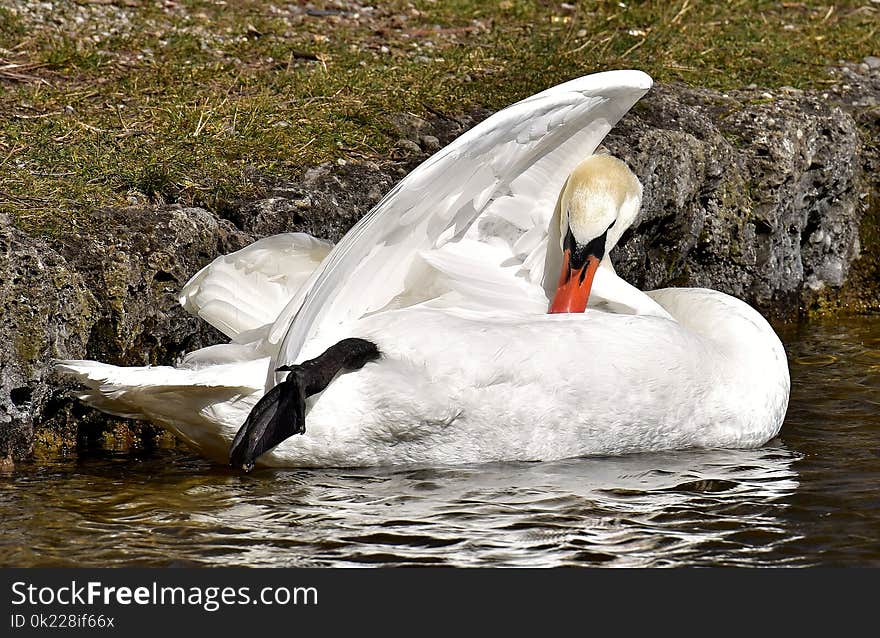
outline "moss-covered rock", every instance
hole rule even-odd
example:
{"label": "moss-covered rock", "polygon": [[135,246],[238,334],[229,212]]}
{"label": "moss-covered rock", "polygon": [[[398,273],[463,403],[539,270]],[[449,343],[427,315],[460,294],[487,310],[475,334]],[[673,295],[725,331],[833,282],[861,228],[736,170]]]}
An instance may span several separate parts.
{"label": "moss-covered rock", "polygon": [[859,222],[864,210],[863,195],[871,189],[863,168],[866,155],[855,120],[845,108],[818,95],[794,91],[743,90],[724,94],[706,90],[664,86],[656,88],[611,134],[606,143],[611,150],[628,161],[646,186],[642,216],[621,243],[615,262],[621,274],[645,289],[676,285],[712,287],[745,299],[770,317],[793,318],[814,307],[820,296],[840,291],[859,252]]}
{"label": "moss-covered rock", "polygon": [[33,442],[33,419],[51,399],[53,387],[49,377],[49,362],[54,358],[76,356],[85,352],[90,326],[98,311],[98,303],[81,276],[69,267],[59,253],[44,241],[29,237],[12,226],[8,218],[0,215],[0,316],[4,317],[0,325],[0,458],[20,458],[30,453]]}
{"label": "moss-covered rock", "polygon": [[120,439],[134,438],[147,431],[136,427],[132,434],[70,401],[68,387],[51,373],[54,358],[96,358],[124,365],[171,363],[180,353],[218,341],[222,336],[209,326],[186,314],[177,303],[178,290],[191,274],[220,253],[237,249],[254,239],[204,210],[192,208],[166,208],[162,209],[129,209],[94,212],[88,232],[70,232],[54,243],[27,236],[0,216],[0,302],[3,318],[0,333],[0,458],[21,458],[30,454],[35,438],[35,429],[41,430],[38,440],[51,448],[75,447],[80,440],[100,441],[108,430]]}

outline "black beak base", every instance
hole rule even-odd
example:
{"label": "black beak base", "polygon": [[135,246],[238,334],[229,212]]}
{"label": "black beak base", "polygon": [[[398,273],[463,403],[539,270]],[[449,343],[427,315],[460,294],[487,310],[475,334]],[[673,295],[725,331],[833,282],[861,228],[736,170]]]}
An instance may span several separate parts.
{"label": "black beak base", "polygon": [[569,251],[570,255],[570,259],[569,263],[572,271],[582,271],[590,257],[594,257],[601,262],[605,253],[605,246],[608,232],[607,230],[599,236],[595,238],[585,245],[580,244],[575,238],[570,228],[569,228],[564,239],[563,249]]}

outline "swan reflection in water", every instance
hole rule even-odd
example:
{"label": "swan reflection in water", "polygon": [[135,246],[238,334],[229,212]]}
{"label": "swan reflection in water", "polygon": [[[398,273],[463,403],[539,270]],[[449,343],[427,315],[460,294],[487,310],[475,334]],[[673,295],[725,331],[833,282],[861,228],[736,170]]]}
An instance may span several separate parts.
{"label": "swan reflection in water", "polygon": [[763,564],[769,555],[793,539],[780,514],[799,482],[791,464],[799,456],[775,442],[755,450],[716,450],[661,453],[615,458],[575,459],[551,463],[525,463],[385,471],[285,471],[261,473],[251,481],[243,481],[239,490],[203,484],[189,492],[202,498],[217,491],[218,510],[202,513],[204,524],[225,526],[236,548],[223,555],[202,555],[199,561],[246,565],[357,564],[411,564],[549,566],[604,564],[630,567],[693,564]]}
{"label": "swan reflection in water", "polygon": [[773,564],[806,560],[787,547],[799,539],[784,518],[799,481],[792,464],[801,457],[775,441],[753,450],[697,450],[603,458],[582,458],[549,463],[511,463],[419,469],[351,470],[266,470],[244,477],[174,450],[157,450],[134,463],[129,455],[79,461],[74,473],[67,462],[18,475],[14,481],[0,485],[0,510],[11,532],[0,541],[0,564],[13,565],[186,565],[267,566],[387,564],[547,566],[580,565],[643,566]]}

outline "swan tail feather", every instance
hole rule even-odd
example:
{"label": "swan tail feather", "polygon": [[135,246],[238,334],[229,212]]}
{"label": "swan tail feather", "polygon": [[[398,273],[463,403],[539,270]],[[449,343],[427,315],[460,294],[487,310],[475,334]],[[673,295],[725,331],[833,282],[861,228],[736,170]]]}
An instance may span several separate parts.
{"label": "swan tail feather", "polygon": [[83,403],[113,416],[150,421],[168,430],[199,452],[219,461],[226,461],[229,442],[263,393],[262,384],[255,384],[254,379],[261,380],[267,374],[268,357],[260,359],[195,369],[164,366],[121,367],[87,360],[72,360],[56,361],[56,372],[74,378],[81,387],[72,393]]}

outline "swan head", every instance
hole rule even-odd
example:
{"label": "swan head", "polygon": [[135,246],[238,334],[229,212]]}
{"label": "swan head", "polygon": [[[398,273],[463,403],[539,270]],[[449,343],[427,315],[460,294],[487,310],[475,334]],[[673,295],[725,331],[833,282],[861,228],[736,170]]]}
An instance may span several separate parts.
{"label": "swan head", "polygon": [[550,313],[569,312],[583,312],[586,308],[594,275],[601,261],[617,243],[624,232],[635,220],[641,203],[642,187],[638,179],[623,162],[609,155],[593,155],[579,164],[571,174],[560,196],[560,248],[563,254],[562,267],[556,293],[550,307]]}

